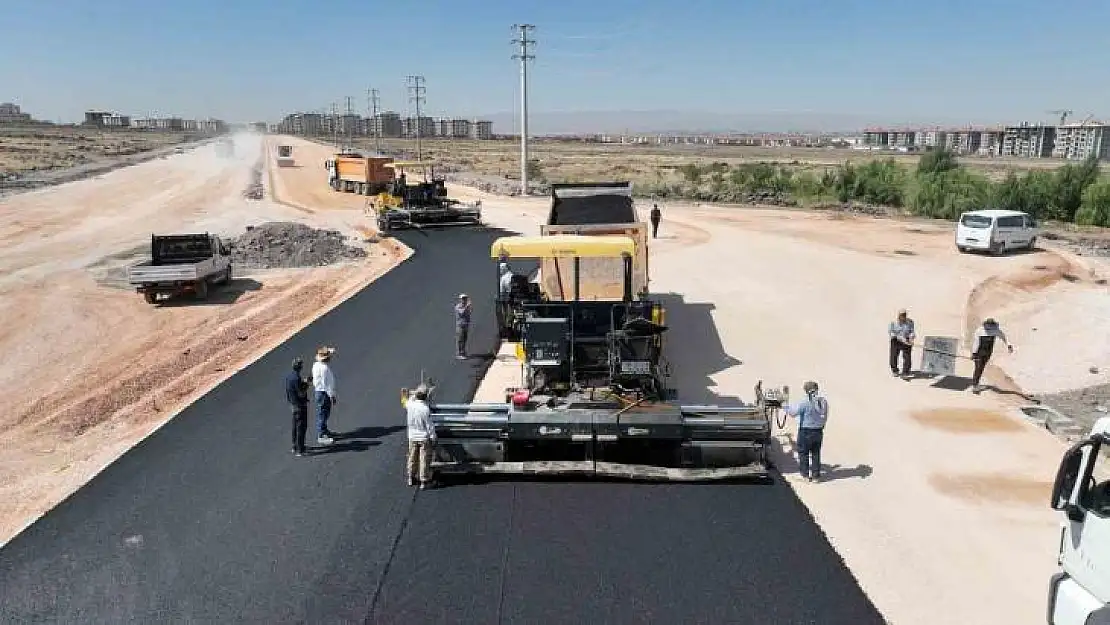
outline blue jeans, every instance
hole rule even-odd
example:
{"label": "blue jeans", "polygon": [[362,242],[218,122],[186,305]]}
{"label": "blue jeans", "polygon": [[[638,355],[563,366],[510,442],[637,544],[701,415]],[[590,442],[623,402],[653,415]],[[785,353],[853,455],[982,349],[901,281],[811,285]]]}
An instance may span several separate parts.
{"label": "blue jeans", "polygon": [[332,405],[330,396],[325,392],[317,391],[315,397],[317,408],[317,426],[318,436],[322,436],[330,432],[327,427]]}
{"label": "blue jeans", "polygon": [[[820,477],[821,469],[820,456],[823,439],[823,429],[815,428],[799,428],[796,447],[798,452],[800,473],[803,477]],[[812,460],[812,471],[811,468],[811,458]]]}

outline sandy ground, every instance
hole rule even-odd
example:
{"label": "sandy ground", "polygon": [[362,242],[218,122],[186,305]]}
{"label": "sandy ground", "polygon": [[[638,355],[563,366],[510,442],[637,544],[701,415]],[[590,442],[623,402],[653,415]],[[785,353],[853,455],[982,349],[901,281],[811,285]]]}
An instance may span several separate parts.
{"label": "sandy ground", "polygon": [[[1086,371],[1108,353],[1080,329],[1106,308],[1107,292],[1095,270],[1074,256],[1042,252],[998,258],[958,254],[953,248],[951,227],[857,217],[835,219],[823,214],[667,205],[660,238],[652,246],[652,292],[681,294],[687,304],[708,304],[724,353],[709,374],[709,388],[702,371],[674,373],[684,401],[710,403],[738,395],[749,402],[755,381],[799,390],[806,379],[818,380],[833,409],[824,449],[825,481],[816,485],[796,481],[796,461],[791,457],[794,423],[777,433],[779,466],[879,609],[892,623],[1034,623],[1043,617],[1046,584],[1055,567],[1058,517],[1047,505],[1051,482],[1065,444],[1022,418],[1016,407],[1026,404],[1017,391],[1094,383],[1106,378]],[[932,335],[968,338],[979,318],[996,315],[1017,346],[1015,354],[998,354],[984,381],[996,388],[979,395],[926,378],[907,381],[891,377],[887,364],[886,326],[900,306],[908,308],[921,336]],[[481,197],[491,223],[534,234],[548,204],[544,198],[503,199],[459,187],[452,190],[455,197]],[[716,349],[712,329],[676,329],[671,338],[672,360],[701,362]],[[962,360],[956,373],[970,378],[971,364]],[[914,355],[915,369],[922,362],[919,348]]]}
{"label": "sandy ground", "polygon": [[242,200],[251,167],[263,153],[263,138],[239,134],[233,159],[220,158],[212,145],[85,180],[4,199],[0,213],[0,347],[10,364],[0,372],[0,392],[11,399],[0,420],[0,444],[7,450],[0,462],[0,498],[11,503],[0,511],[0,543],[7,540],[200,395],[396,264],[409,251],[390,244],[365,244],[373,249],[365,262],[306,270],[273,270],[239,274],[231,287],[214,291],[210,301],[200,304],[185,300],[154,308],[126,286],[123,269],[148,249],[150,234],[206,231],[234,237],[248,225],[274,220],[290,220],[339,229],[353,235],[368,234],[350,211],[328,211],[332,205],[321,201],[311,213],[289,204],[317,201],[311,186],[326,186],[326,178],[312,179],[291,168],[274,173],[281,202]]}

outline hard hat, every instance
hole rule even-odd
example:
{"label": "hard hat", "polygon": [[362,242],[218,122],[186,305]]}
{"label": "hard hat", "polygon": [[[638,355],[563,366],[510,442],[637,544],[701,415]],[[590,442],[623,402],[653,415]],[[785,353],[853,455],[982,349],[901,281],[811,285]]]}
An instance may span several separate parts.
{"label": "hard hat", "polygon": [[806,381],[803,386],[803,390],[808,394],[816,393],[818,389],[818,384],[814,381]]}

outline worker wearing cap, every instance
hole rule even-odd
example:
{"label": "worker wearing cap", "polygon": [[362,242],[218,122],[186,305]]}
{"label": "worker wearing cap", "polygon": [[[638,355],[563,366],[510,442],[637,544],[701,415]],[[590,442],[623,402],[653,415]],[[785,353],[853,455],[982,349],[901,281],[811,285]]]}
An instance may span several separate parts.
{"label": "worker wearing cap", "polygon": [[303,366],[303,360],[298,357],[292,361],[292,371],[287,375],[285,383],[287,401],[290,405],[292,413],[292,453],[299,458],[306,453],[305,440],[307,428],[308,402],[308,381],[301,379],[301,373]]}
{"label": "worker wearing cap", "polygon": [[406,401],[408,446],[407,463],[407,482],[410,487],[419,482],[420,489],[425,489],[432,483],[431,468],[432,451],[436,440],[436,434],[429,407],[427,403],[428,387],[422,384],[415,389],[413,396]]}
{"label": "worker wearing cap", "polygon": [[330,366],[331,357],[335,350],[330,347],[322,347],[317,350],[316,361],[311,369],[317,407],[317,427],[318,435],[317,442],[324,445],[334,443],[334,438],[328,427],[331,409],[337,401],[335,377]]}
{"label": "worker wearing cap", "polygon": [[982,326],[977,329],[975,336],[975,348],[972,354],[972,359],[974,363],[974,369],[972,381],[974,393],[983,390],[980,384],[981,378],[987,364],[992,356],[996,339],[1001,339],[1006,345],[1008,350],[1011,354],[1014,348],[1009,342],[1005,334],[1000,328],[998,322],[992,318],[988,318],[983,321]]}
{"label": "worker wearing cap", "polygon": [[467,294],[463,293],[458,295],[458,300],[454,308],[455,312],[456,352],[456,358],[462,360],[467,358],[466,347],[471,319],[472,310],[470,301]]}
{"label": "worker wearing cap", "polygon": [[908,318],[906,309],[898,310],[897,318],[889,324],[888,331],[890,337],[889,364],[893,376],[899,376],[898,361],[900,355],[902,359],[901,377],[909,376],[911,368],[912,354],[911,350],[915,337],[915,329],[913,320]]}
{"label": "worker wearing cap", "polygon": [[785,406],[784,411],[787,415],[799,418],[798,432],[795,446],[798,454],[800,474],[802,478],[810,482],[815,482],[820,479],[821,471],[820,455],[823,441],[823,431],[826,424],[829,410],[827,399],[818,394],[818,384],[813,381],[808,381],[802,386],[806,394],[806,399],[793,406]]}

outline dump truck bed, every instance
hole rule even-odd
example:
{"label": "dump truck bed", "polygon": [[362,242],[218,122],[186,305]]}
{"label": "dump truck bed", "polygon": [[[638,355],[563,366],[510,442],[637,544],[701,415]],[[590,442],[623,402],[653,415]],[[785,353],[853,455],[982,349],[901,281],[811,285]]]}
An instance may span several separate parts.
{"label": "dump truck bed", "polygon": [[[540,232],[543,236],[572,234],[589,236],[604,235],[623,235],[633,239],[636,249],[633,260],[633,293],[645,292],[649,289],[648,252],[648,225],[639,221],[632,197],[631,183],[623,182],[552,184],[552,204],[546,224],[541,226]],[[618,258],[589,258],[580,260],[580,298],[587,300],[620,300],[623,294],[623,262]],[[552,299],[570,299],[573,295],[573,259],[546,259],[541,262],[541,289]]]}
{"label": "dump truck bed", "polygon": [[339,156],[335,158],[337,175],[339,180],[359,183],[378,183],[387,182],[394,179],[393,170],[384,166],[393,161],[390,157],[349,157]]}

